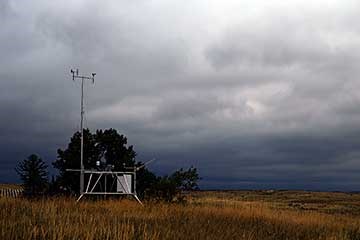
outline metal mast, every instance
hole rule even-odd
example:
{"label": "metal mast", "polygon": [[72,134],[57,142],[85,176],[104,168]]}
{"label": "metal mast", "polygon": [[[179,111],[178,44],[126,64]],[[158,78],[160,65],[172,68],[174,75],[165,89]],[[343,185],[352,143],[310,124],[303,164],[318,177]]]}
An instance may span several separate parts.
{"label": "metal mast", "polygon": [[73,81],[75,81],[75,79],[80,79],[81,81],[81,121],[80,125],[81,131],[81,136],[80,165],[80,194],[83,194],[84,192],[84,173],[83,154],[83,144],[84,140],[83,133],[83,126],[84,106],[84,80],[91,80],[94,85],[94,78],[96,74],[97,73],[92,73],[92,77],[83,76],[79,75],[79,71],[77,68],[76,71],[75,71],[71,69],[72,77]]}

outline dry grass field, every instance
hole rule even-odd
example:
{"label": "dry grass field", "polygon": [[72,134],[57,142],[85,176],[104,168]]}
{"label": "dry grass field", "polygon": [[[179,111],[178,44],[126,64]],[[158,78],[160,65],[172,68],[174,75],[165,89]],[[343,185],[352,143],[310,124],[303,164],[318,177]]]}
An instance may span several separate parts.
{"label": "dry grass field", "polygon": [[197,239],[251,239],[264,240],[271,239],[276,240],[295,239],[360,239],[360,194],[332,193],[289,191],[224,191],[222,192],[197,192],[188,196],[188,203],[184,205],[178,204],[145,203],[144,208],[131,200],[85,201],[76,204],[74,199],[51,199],[32,201],[16,198],[0,198],[0,239]]}

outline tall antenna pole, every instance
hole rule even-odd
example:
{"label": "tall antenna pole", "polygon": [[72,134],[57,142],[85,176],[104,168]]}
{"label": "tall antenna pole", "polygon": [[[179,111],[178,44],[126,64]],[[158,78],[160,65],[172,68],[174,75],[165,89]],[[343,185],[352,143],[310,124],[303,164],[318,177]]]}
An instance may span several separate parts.
{"label": "tall antenna pole", "polygon": [[94,83],[94,78],[96,74],[97,73],[92,73],[92,77],[82,76],[79,75],[79,71],[77,68],[76,71],[75,71],[71,69],[72,77],[73,81],[75,81],[75,79],[81,79],[81,121],[80,125],[81,131],[81,140],[80,159],[80,194],[83,194],[84,192],[84,172],[83,155],[83,151],[84,147],[83,146],[84,142],[83,131],[83,126],[84,106],[84,80],[92,80],[93,85]]}

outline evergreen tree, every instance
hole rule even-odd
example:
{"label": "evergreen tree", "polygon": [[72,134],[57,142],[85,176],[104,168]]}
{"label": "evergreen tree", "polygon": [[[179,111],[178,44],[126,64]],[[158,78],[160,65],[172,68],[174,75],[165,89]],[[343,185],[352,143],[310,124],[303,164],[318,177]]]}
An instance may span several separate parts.
{"label": "evergreen tree", "polygon": [[[113,166],[112,170],[117,171],[125,170],[125,167],[134,167],[136,152],[134,151],[132,146],[127,146],[127,139],[124,135],[120,135],[115,129],[97,130],[95,134],[92,134],[88,129],[84,129],[84,156],[83,160],[85,169],[97,169],[96,162],[100,161],[102,166],[110,165]],[[81,136],[80,132],[76,132],[71,139],[66,150],[58,149],[58,157],[52,165],[59,170],[59,175],[57,179],[59,186],[64,190],[71,193],[78,193],[80,188],[79,183],[79,172],[66,171],[69,169],[80,169],[80,148]]]}
{"label": "evergreen tree", "polygon": [[23,183],[24,191],[24,195],[30,197],[38,196],[44,194],[47,188],[48,184],[48,177],[47,166],[43,160],[36,155],[32,153],[28,158],[21,161],[15,169],[19,175]]}
{"label": "evergreen tree", "polygon": [[[72,193],[74,194],[79,192],[79,172],[71,172],[66,169],[80,169],[80,153],[81,133],[76,131],[71,138],[67,148],[65,150],[59,149],[57,151],[58,155],[57,158],[53,164],[54,167],[59,170],[59,175],[56,180],[57,181],[56,185],[60,188],[58,191]],[[96,162],[99,158],[100,154],[99,150],[96,147],[96,143],[93,135],[88,129],[84,129],[84,156],[83,161],[85,169],[90,169],[96,167]]]}

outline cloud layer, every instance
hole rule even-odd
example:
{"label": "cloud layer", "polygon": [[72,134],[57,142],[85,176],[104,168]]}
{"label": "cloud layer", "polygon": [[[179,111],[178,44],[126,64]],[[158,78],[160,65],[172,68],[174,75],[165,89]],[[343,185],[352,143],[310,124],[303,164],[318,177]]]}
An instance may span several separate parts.
{"label": "cloud layer", "polygon": [[71,81],[70,68],[79,68],[82,74],[97,72],[96,84],[86,84],[86,126],[92,129],[112,127],[127,135],[130,143],[134,145],[140,161],[155,157],[159,160],[151,167],[159,173],[166,173],[179,167],[196,166],[203,177],[202,186],[206,188],[298,188],[334,190],[357,190],[360,148],[359,67],[360,27],[357,23],[360,4],[356,1],[260,1],[160,1],[75,1],[68,5],[58,1],[28,1],[7,0],[0,3],[0,20],[3,26],[0,35],[2,57],[0,61],[0,147],[0,181],[13,181],[17,179],[13,170],[17,162],[33,152],[38,153],[50,163],[56,158],[56,148],[65,147],[69,138],[79,127],[79,83]]}

